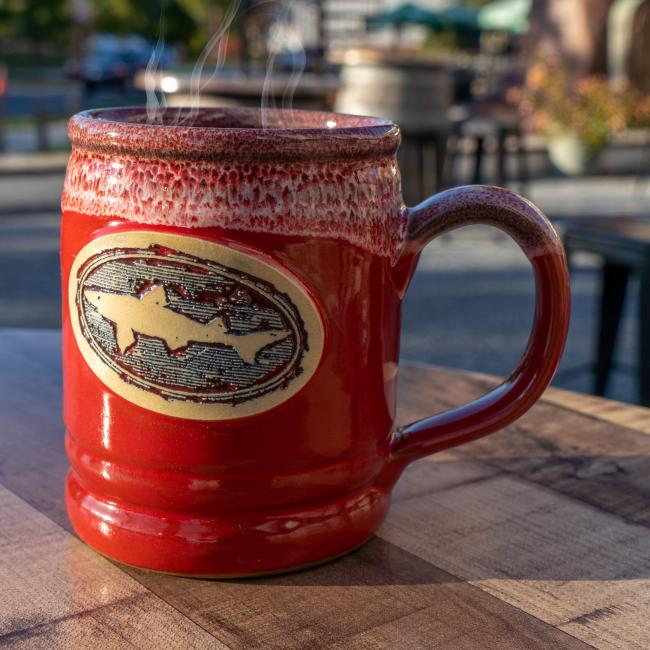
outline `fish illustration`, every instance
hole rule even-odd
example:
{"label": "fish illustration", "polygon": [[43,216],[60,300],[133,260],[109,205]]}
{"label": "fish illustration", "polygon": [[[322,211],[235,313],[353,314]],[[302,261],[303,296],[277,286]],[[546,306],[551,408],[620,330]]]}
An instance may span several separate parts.
{"label": "fish illustration", "polygon": [[284,340],[291,332],[287,330],[272,330],[258,331],[245,334],[234,334],[228,332],[223,318],[218,316],[206,323],[200,323],[167,307],[168,301],[164,285],[156,285],[141,296],[109,293],[93,290],[85,290],[84,297],[96,307],[101,315],[114,323],[118,349],[122,354],[135,343],[135,333],[162,339],[170,350],[174,351],[188,346],[190,342],[220,344],[234,348],[243,361],[249,364],[254,364],[258,353],[266,346]]}

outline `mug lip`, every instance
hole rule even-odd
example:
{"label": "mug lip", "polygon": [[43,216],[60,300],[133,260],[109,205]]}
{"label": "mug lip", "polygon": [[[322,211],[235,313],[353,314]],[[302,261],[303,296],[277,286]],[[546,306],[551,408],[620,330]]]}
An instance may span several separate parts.
{"label": "mug lip", "polygon": [[[266,109],[243,107],[167,108],[160,114],[163,123],[148,123],[146,107],[118,107],[86,110],[70,117],[67,133],[74,147],[107,154],[128,154],[142,158],[160,158],[176,160],[277,160],[289,162],[293,160],[319,160],[376,157],[394,155],[401,140],[399,127],[388,119],[342,113],[296,109]],[[261,121],[263,111],[271,126],[263,127]],[[198,124],[175,123],[193,117]]]}

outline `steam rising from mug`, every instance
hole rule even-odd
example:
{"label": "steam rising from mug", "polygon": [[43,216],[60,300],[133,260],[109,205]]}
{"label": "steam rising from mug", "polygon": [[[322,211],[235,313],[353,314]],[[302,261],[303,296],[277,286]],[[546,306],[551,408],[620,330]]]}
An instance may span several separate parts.
{"label": "steam rising from mug", "polygon": [[[194,66],[190,80],[190,111],[184,117],[183,122],[192,125],[196,118],[200,104],[200,94],[205,85],[211,81],[223,67],[226,56],[229,30],[238,12],[241,2],[240,0],[234,0],[225,14],[221,24],[209,40],[199,56]],[[202,81],[203,70],[207,60],[213,52],[216,52],[216,59],[212,74],[207,80]]]}
{"label": "steam rising from mug", "polygon": [[[292,55],[292,67],[290,75],[284,86],[282,95],[281,108],[286,109],[292,108],[295,93],[306,65],[306,54],[301,40],[296,30],[291,31],[285,28],[290,25],[291,10],[289,2],[283,2],[281,18],[275,24],[269,40],[270,51],[267,59],[266,72],[263,85],[261,100],[261,119],[262,127],[267,129],[269,110],[278,108],[276,97],[273,87],[274,70],[277,56],[287,46]],[[302,24],[303,31],[306,26]]]}
{"label": "steam rising from mug", "polygon": [[[282,108],[292,108],[295,93],[306,64],[305,51],[297,29],[290,29],[292,13],[289,0],[263,0],[255,4],[257,8],[270,5],[281,7],[278,18],[272,25],[269,37],[269,51],[261,96],[261,123],[264,129],[269,126],[268,110],[278,108],[277,95],[274,77],[277,57],[283,50],[291,52],[291,73],[284,82],[281,104]],[[241,0],[233,0],[216,30],[198,57],[190,77],[190,93],[189,110],[178,110],[171,124],[193,125],[198,115],[201,93],[223,68],[226,56],[229,31],[241,6]],[[164,48],[165,40],[167,5],[168,0],[162,0],[158,39],[150,57],[145,73],[144,80],[147,102],[147,122],[153,124],[162,123],[163,115],[168,108],[164,92],[156,93],[157,77]],[[203,72],[207,61],[212,55],[216,59],[211,75],[207,78],[203,78]]]}
{"label": "steam rising from mug", "polygon": [[144,82],[146,95],[147,107],[147,122],[151,124],[162,122],[162,115],[166,107],[166,98],[162,92],[159,101],[156,91],[156,76],[155,74],[158,69],[164,46],[164,37],[166,29],[166,16],[168,0],[162,0],[158,34],[158,39],[149,59],[145,72]]}

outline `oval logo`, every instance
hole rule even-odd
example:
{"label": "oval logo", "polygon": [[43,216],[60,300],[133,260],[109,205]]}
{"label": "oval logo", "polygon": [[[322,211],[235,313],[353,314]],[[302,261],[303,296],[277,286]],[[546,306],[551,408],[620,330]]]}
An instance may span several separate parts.
{"label": "oval logo", "polygon": [[324,329],[315,305],[299,282],[261,260],[228,247],[193,237],[150,231],[133,231],[104,236],[93,240],[80,251],[73,265],[69,280],[69,303],[72,325],[80,351],[94,373],[117,394],[135,404],[166,415],[199,420],[231,419],[263,412],[289,399],[307,383],[318,366],[323,349]]}

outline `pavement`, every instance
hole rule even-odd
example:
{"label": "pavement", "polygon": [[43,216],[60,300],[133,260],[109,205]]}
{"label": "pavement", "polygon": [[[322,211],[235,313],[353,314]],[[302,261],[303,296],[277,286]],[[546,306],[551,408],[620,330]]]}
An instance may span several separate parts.
{"label": "pavement", "polygon": [[[6,176],[21,176],[25,177],[50,175],[60,178],[65,170],[69,156],[69,150],[59,152],[17,153],[4,154],[0,156],[0,185]],[[0,203],[1,208],[7,209],[6,196]],[[25,198],[19,192],[17,195],[19,199]],[[51,193],[46,195],[51,199]]]}
{"label": "pavement", "polygon": [[58,253],[60,216],[58,211],[49,210],[45,212],[30,212],[0,215],[0,277],[2,281],[0,288],[0,327],[12,327],[47,328],[60,327],[61,319],[59,258]]}
{"label": "pavement", "polygon": [[[44,79],[42,71],[33,81],[10,79],[7,93],[0,97],[0,119],[6,118],[7,122],[0,131],[0,150],[12,153],[38,152],[43,148],[56,151],[69,148],[65,116],[73,114],[80,110],[108,106],[143,105],[146,101],[145,93],[134,89],[121,90],[109,86],[97,89],[91,93],[84,91],[80,83],[62,78],[60,70],[58,79],[54,70],[54,78]],[[36,116],[40,116],[41,126],[40,138],[36,124]]]}
{"label": "pavement", "polygon": [[[534,301],[533,277],[525,257],[507,237],[494,229],[477,226],[456,231],[433,242],[425,249],[403,308],[402,358],[506,376],[513,369],[526,344],[532,317]],[[22,174],[0,175],[0,314],[0,327],[23,327],[40,328],[60,326],[60,295],[58,261],[59,198],[63,177],[62,170],[35,175]],[[580,179],[545,179],[530,184],[528,196],[551,216],[560,230],[566,218],[581,214],[650,216],[650,179],[631,177],[595,177]],[[584,392],[591,391],[595,320],[599,282],[598,260],[585,256],[578,258],[572,278],[572,320],[566,352],[554,385]],[[627,302],[617,357],[617,366],[609,395],[622,401],[636,401],[635,360],[636,324],[633,311],[638,290],[633,283]]]}
{"label": "pavement", "polygon": [[[40,146],[39,135],[34,125],[29,124],[27,125],[20,124],[16,125],[10,125],[4,129],[3,144],[6,151],[13,152],[34,152],[38,150]],[[67,136],[67,131],[66,120],[55,120],[47,123],[45,130],[46,147],[54,150],[67,148],[69,144]]]}
{"label": "pavement", "polygon": [[59,211],[60,199],[64,176],[64,170],[60,169],[47,173],[36,175],[30,174],[19,174],[0,175],[0,215],[10,215],[16,213],[24,213],[50,211]]}

